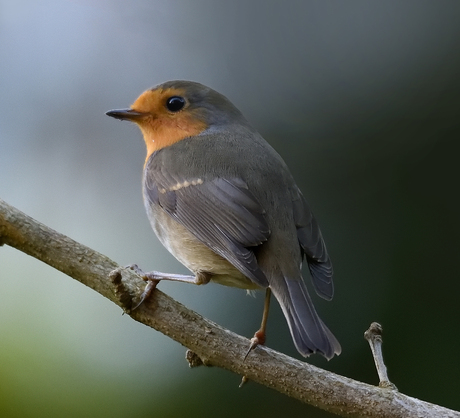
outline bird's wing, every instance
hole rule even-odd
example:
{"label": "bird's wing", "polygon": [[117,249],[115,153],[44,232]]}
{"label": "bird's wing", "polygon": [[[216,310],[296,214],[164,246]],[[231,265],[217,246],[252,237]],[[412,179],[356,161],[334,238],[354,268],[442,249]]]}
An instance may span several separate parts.
{"label": "bird's wing", "polygon": [[259,245],[268,239],[270,232],[263,209],[248,188],[246,183],[240,179],[236,178],[227,179],[218,177],[211,180],[203,181],[199,179],[187,181],[175,178],[174,182],[165,177],[153,180],[146,179],[145,187],[147,196],[151,204],[158,204],[174,219],[188,230],[200,241],[228,261],[246,276],[260,286],[267,287],[268,283],[266,276],[259,267],[255,256],[251,248]]}
{"label": "bird's wing", "polygon": [[333,272],[332,265],[318,224],[307,202],[299,190],[297,188],[293,196],[294,219],[297,227],[297,234],[300,245],[306,257],[311,275],[313,284],[318,295],[329,300],[333,297],[334,290],[332,278]]}

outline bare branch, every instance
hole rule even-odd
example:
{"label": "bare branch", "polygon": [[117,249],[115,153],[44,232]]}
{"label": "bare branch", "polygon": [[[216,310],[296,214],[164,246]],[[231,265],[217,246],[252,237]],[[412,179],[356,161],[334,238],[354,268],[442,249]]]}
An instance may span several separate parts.
{"label": "bare branch", "polygon": [[382,345],[382,326],[376,322],[372,322],[368,330],[364,334],[365,338],[369,343],[373,356],[380,382],[379,381],[379,386],[384,388],[388,388],[392,389],[397,390],[396,386],[392,383],[389,380],[386,367],[383,360]]}
{"label": "bare branch", "polygon": [[193,352],[188,354],[191,366],[202,364],[226,369],[299,400],[341,416],[390,417],[460,417],[460,413],[406,396],[395,390],[368,385],[321,369],[294,359],[263,346],[259,346],[243,361],[250,341],[194,313],[157,289],[150,298],[137,309],[130,312],[133,300],[137,301],[145,286],[145,282],[132,271],[122,269],[110,274],[120,266],[106,257],[43,225],[0,200],[0,243],[12,246],[44,262],[88,286],[118,305],[134,319],[159,331],[180,343]]}

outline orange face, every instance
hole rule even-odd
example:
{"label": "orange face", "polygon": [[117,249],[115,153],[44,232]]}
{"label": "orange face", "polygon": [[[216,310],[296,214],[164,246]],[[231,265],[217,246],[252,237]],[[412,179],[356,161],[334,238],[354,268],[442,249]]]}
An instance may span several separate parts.
{"label": "orange face", "polygon": [[169,146],[185,138],[197,135],[205,130],[208,126],[199,116],[196,110],[191,110],[186,99],[183,107],[177,111],[172,111],[168,109],[167,104],[172,97],[185,98],[185,91],[182,89],[168,88],[166,89],[148,90],[141,94],[132,105],[130,109],[142,115],[131,119],[133,122],[137,123],[142,132],[147,148],[147,154],[146,161],[153,152],[165,147]]}

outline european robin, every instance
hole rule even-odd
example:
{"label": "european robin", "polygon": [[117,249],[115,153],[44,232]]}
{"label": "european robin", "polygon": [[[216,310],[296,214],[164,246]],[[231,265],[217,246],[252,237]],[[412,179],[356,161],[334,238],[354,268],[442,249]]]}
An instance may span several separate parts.
{"label": "european robin", "polygon": [[275,295],[285,316],[296,348],[304,356],[319,352],[328,359],[341,352],[340,344],[318,315],[311,300],[301,272],[302,261],[306,258],[314,287],[318,295],[329,301],[333,296],[332,265],[316,219],[283,160],[248,122],[241,113],[225,96],[199,83],[187,81],[170,81],[143,92],[130,108],[108,111],[107,116],[136,123],[142,132],[147,150],[143,173],[143,195],[146,211],[152,227],[162,244],[183,264],[195,274],[191,276],[155,272],[141,273],[145,279],[160,280],[175,280],[198,284],[212,282],[245,289],[266,289],[265,306],[261,329],[253,337],[250,350],[265,341],[265,328],[271,291]]}

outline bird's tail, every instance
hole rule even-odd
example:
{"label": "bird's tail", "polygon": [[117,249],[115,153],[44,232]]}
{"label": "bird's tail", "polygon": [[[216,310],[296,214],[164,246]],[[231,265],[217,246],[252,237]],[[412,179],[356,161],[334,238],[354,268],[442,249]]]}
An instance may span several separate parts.
{"label": "bird's tail", "polygon": [[287,320],[290,331],[295,345],[300,354],[306,357],[316,352],[320,353],[329,360],[335,355],[341,354],[341,346],[335,337],[319,317],[314,307],[303,279],[301,277],[297,279],[285,278],[281,286],[271,286],[273,292],[278,301]]}

